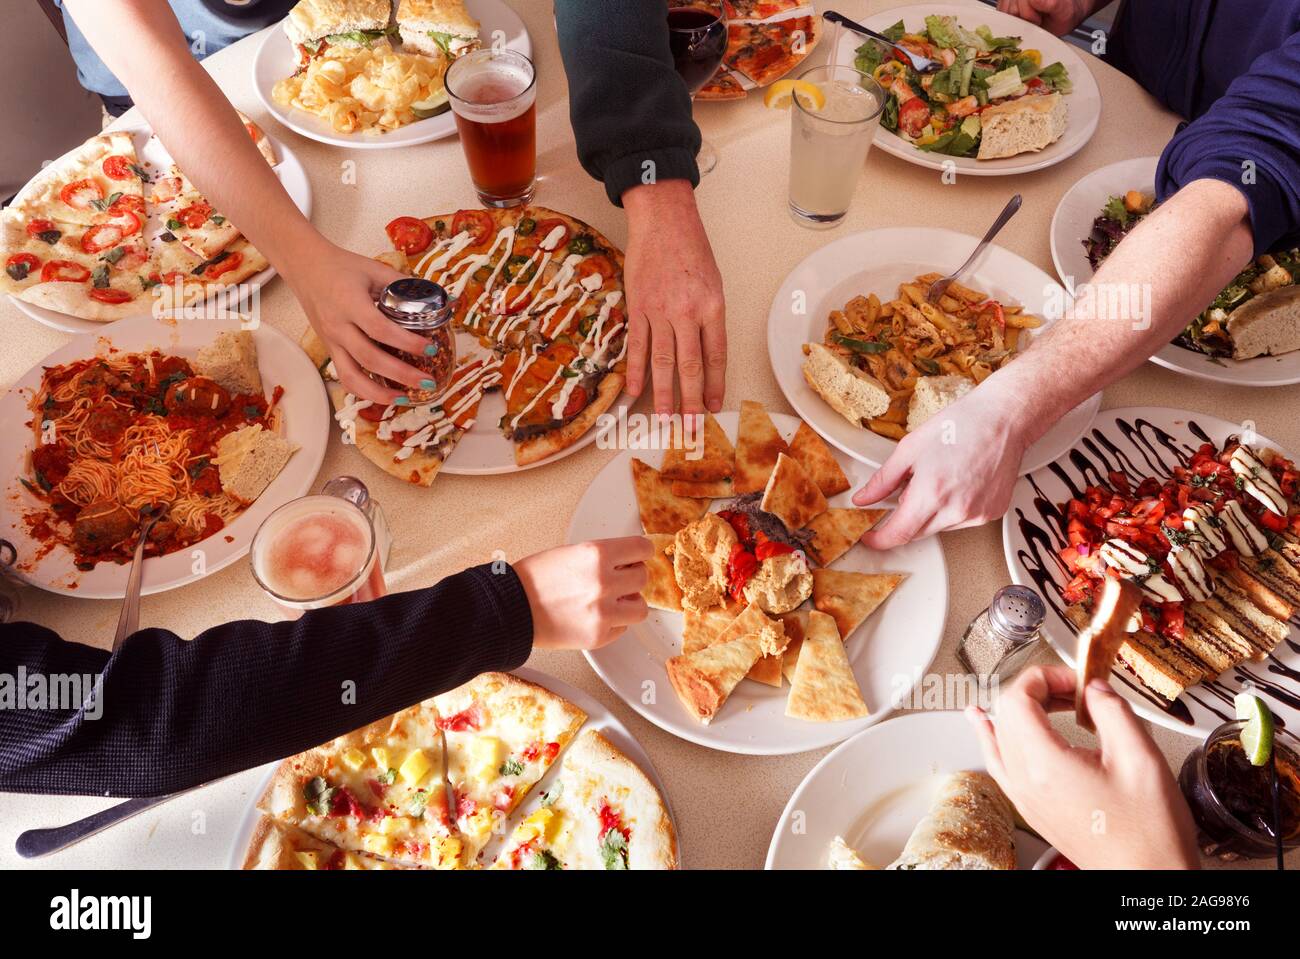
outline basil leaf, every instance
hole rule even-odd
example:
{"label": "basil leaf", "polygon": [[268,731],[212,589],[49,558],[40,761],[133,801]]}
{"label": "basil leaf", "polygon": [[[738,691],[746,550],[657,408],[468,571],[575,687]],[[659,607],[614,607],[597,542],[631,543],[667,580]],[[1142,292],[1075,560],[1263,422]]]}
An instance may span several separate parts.
{"label": "basil leaf", "polygon": [[63,234],[58,230],[49,230],[43,231],[37,234],[37,238],[50,245],[56,244]]}
{"label": "basil leaf", "polygon": [[543,870],[547,871],[560,870],[563,868],[559,860],[548,850],[536,850],[528,861],[526,868],[530,870]]}
{"label": "basil leaf", "polygon": [[315,815],[325,815],[329,813],[332,800],[336,790],[328,785],[324,777],[314,777],[303,786],[303,795],[309,812]]}
{"label": "basil leaf", "polygon": [[126,252],[125,248],[119,246],[112,249],[103,255],[100,259],[110,264],[115,264],[119,262]]}
{"label": "basil leaf", "polygon": [[92,283],[95,288],[100,289],[108,288],[110,284],[107,265],[102,265],[95,268],[92,272]]}
{"label": "basil leaf", "polygon": [[166,226],[169,231],[179,230],[184,228],[184,224],[180,221],[174,218],[169,218],[166,222]]}
{"label": "basil leaf", "polygon": [[10,278],[17,282],[19,282],[26,279],[30,272],[30,268],[26,262],[13,262],[6,265],[6,272]]}
{"label": "basil leaf", "polygon": [[610,828],[601,840],[599,850],[606,870],[626,871],[628,867],[627,862],[627,842],[621,831],[616,828]]}
{"label": "basil leaf", "polygon": [[524,764],[520,761],[516,759],[508,759],[499,766],[498,774],[502,776],[516,776],[521,774],[524,770]]}

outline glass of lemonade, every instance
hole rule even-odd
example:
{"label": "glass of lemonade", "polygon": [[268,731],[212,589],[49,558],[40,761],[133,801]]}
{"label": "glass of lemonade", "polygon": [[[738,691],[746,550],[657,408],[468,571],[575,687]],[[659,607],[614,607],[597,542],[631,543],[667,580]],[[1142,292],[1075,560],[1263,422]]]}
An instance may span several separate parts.
{"label": "glass of lemonade", "polygon": [[791,155],[789,200],[792,216],[801,225],[812,228],[829,228],[838,225],[846,214],[877,128],[885,102],[885,93],[878,83],[849,66],[828,65],[813,68],[803,73],[799,79],[820,89],[825,101],[816,109],[796,95],[792,103]]}

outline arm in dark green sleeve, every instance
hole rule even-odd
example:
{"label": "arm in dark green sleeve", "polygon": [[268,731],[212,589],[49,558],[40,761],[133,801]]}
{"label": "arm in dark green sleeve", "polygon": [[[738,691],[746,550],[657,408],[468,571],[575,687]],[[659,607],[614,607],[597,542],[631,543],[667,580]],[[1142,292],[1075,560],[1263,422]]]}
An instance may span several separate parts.
{"label": "arm in dark green sleeve", "polygon": [[691,102],[684,84],[675,71],[669,47],[665,0],[556,0],[555,9],[560,46],[570,89],[571,118],[580,162],[591,176],[604,182],[610,201],[620,206],[622,194],[636,184],[684,178],[697,186],[699,178],[695,157],[702,139],[691,115]]}

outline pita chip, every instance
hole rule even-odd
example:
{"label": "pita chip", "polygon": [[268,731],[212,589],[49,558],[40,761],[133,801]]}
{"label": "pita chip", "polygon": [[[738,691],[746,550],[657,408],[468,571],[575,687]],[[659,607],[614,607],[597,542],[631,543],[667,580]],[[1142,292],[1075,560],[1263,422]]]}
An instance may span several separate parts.
{"label": "pita chip", "polygon": [[688,608],[684,610],[684,623],[682,647],[682,654],[689,654],[714,644],[719,636],[739,614],[741,607],[737,604],[715,606],[702,611],[693,610]]}
{"label": "pita chip", "polygon": [[883,509],[831,508],[807,523],[807,527],[813,534],[811,545],[815,560],[822,566],[828,566],[848,551],[868,529],[872,528],[888,511]]}
{"label": "pita chip", "polygon": [[814,722],[832,722],[866,717],[870,713],[850,665],[845,648],[833,619],[828,615],[814,611],[809,614],[809,623],[795,670],[785,712],[786,716]]}
{"label": "pita chip", "polygon": [[720,480],[695,482],[674,479],[671,483],[671,489],[674,495],[687,497],[702,498],[730,498],[734,495],[733,484],[730,478]]}
{"label": "pita chip", "polygon": [[642,525],[647,534],[655,533],[674,534],[689,523],[699,518],[708,508],[709,500],[680,497],[673,495],[669,482],[663,479],[658,471],[636,458],[632,458],[633,481]]}
{"label": "pita chip", "polygon": [[734,494],[740,495],[764,489],[777,462],[778,453],[786,452],[788,448],[763,406],[755,401],[742,401],[739,416],[738,437],[735,449],[735,472],[733,476]]}
{"label": "pita chip", "polygon": [[752,635],[746,635],[729,642],[716,644],[690,654],[670,658],[666,664],[668,676],[679,699],[690,714],[705,725],[709,723],[735,688],[762,655],[757,638]]}
{"label": "pita chip", "polygon": [[784,453],[779,453],[776,465],[769,478],[760,506],[761,510],[778,516],[790,531],[801,529],[828,509],[826,498],[799,462]]}
{"label": "pita chip", "polygon": [[826,442],[805,422],[801,423],[790,445],[789,452],[792,457],[797,459],[825,496],[829,497],[850,489],[850,482]]}
{"label": "pita chip", "polygon": [[795,610],[778,616],[784,624],[787,645],[783,654],[782,671],[787,680],[793,682],[793,676],[806,631],[809,613],[803,610]]}
{"label": "pita chip", "polygon": [[666,450],[660,470],[664,479],[697,483],[722,481],[731,477],[735,467],[735,451],[725,432],[711,414],[705,414],[702,420],[687,421],[685,417],[674,427],[672,447]]}
{"label": "pita chip", "polygon": [[746,635],[756,637],[763,655],[748,672],[747,678],[778,688],[782,685],[782,669],[783,653],[786,643],[784,635],[784,625],[780,620],[768,617],[757,605],[751,604],[716,637],[714,643],[724,643]]}
{"label": "pita chip", "polygon": [[648,582],[641,594],[650,608],[674,612],[682,612],[682,592],[676,581],[672,560],[668,553],[675,541],[675,536],[668,534],[651,534],[647,537],[654,545],[654,554],[646,563],[648,574]]}
{"label": "pita chip", "polygon": [[873,613],[906,577],[904,573],[857,573],[820,568],[814,570],[813,602],[815,609],[832,617],[842,638],[846,641],[858,626]]}

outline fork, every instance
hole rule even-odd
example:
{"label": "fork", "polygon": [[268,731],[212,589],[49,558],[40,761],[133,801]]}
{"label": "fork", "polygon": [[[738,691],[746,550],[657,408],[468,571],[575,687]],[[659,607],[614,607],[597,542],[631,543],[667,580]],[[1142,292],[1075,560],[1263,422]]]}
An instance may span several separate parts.
{"label": "fork", "polygon": [[934,72],[941,68],[941,64],[937,61],[913,52],[901,46],[887,37],[856,22],[835,11],[828,11],[823,14],[823,19],[870,38],[888,47],[905,57],[915,71],[920,74]]}
{"label": "fork", "polygon": [[140,524],[138,541],[134,553],[121,611],[111,651],[116,652],[128,636],[138,629],[143,560],[143,553],[149,533],[160,518],[160,514],[155,513],[149,516]]}
{"label": "fork", "polygon": [[951,284],[966,271],[975,262],[985,249],[1011,218],[1019,211],[1023,200],[1019,193],[1012,197],[966,261],[954,272],[933,282],[927,291],[926,300],[931,304],[936,304],[946,293]]}

